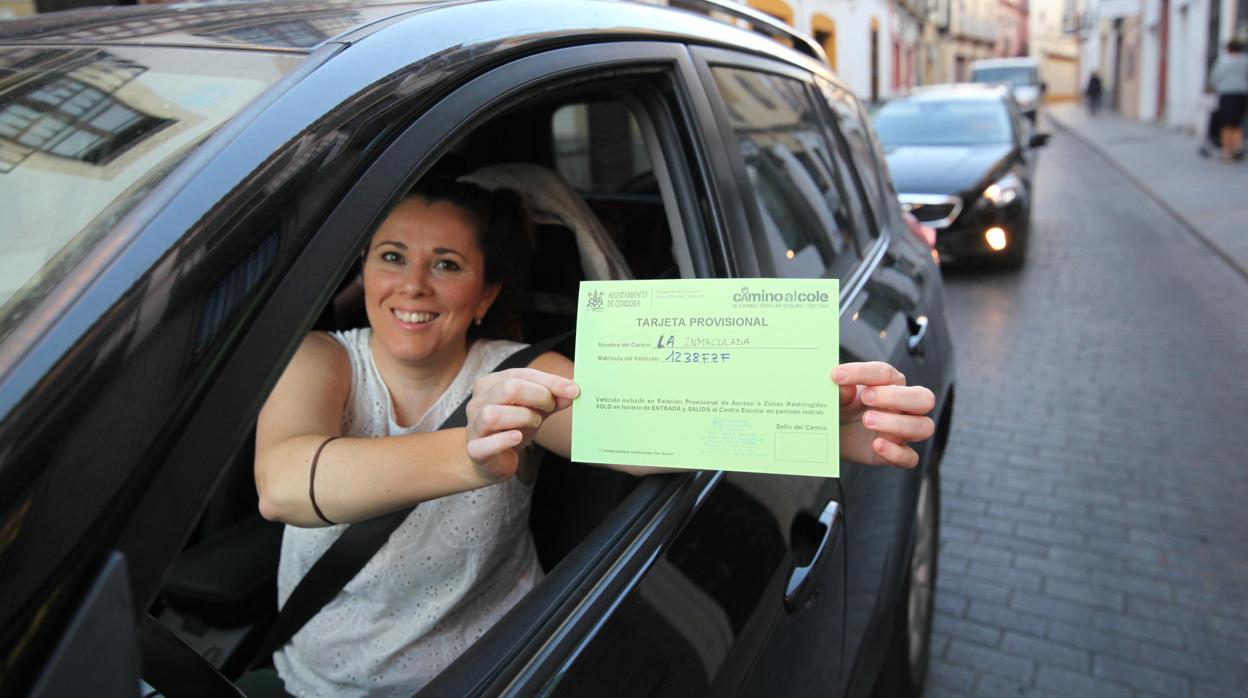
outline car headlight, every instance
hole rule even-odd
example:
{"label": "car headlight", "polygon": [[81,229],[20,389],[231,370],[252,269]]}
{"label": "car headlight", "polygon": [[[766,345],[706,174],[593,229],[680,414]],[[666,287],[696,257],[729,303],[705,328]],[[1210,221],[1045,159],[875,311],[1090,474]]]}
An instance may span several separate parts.
{"label": "car headlight", "polygon": [[983,193],[983,198],[997,206],[1005,206],[1017,199],[1022,192],[1022,181],[1011,172],[1001,179],[988,186]]}

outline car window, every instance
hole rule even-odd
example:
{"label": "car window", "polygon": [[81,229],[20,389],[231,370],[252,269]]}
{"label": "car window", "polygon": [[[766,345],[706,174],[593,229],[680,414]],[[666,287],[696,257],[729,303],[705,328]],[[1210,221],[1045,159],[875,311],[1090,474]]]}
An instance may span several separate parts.
{"label": "car window", "polygon": [[762,229],[751,231],[762,262],[769,265],[777,275],[791,277],[842,276],[851,268],[858,256],[852,229],[854,215],[838,173],[837,156],[826,141],[817,112],[804,84],[794,79],[735,68],[718,67],[713,70],[761,215]]}
{"label": "car window", "polygon": [[224,50],[206,61],[203,52],[165,48],[118,47],[110,49],[0,48],[0,71],[6,86],[0,97],[0,210],[4,210],[5,224],[0,230],[0,337],[4,334],[113,229],[114,225],[206,137],[299,63],[295,57]]}
{"label": "car window", "polygon": [[1033,85],[1038,83],[1035,70],[1026,66],[978,68],[972,72],[972,82],[1006,84],[1012,86]]}
{"label": "car window", "polygon": [[874,218],[875,225],[868,232],[878,237],[880,225],[887,219],[886,206],[893,206],[897,197],[892,189],[885,160],[872,135],[869,122],[857,100],[845,90],[825,80],[818,80],[819,89],[836,119],[836,124],[844,141],[846,154],[861,185],[868,207]]}
{"label": "car window", "polygon": [[652,138],[648,143],[638,117],[642,114],[635,104],[610,98],[558,105],[549,118],[554,168],[583,198],[618,248],[635,278],[662,278],[693,274],[684,249],[673,244],[684,239],[668,231],[680,231],[680,223],[673,206],[665,207],[662,197],[660,176],[662,168],[656,173],[650,150],[658,146]]}
{"label": "car window", "polygon": [[616,102],[590,102],[564,105],[558,108],[551,117],[551,135],[553,139],[555,169],[577,189],[583,191],[616,191],[638,176],[651,171],[651,166],[639,125],[629,111]]}
{"label": "car window", "polygon": [[941,100],[901,100],[886,104],[874,113],[874,124],[884,146],[915,146],[990,145],[1010,143],[1013,139],[1009,113],[1002,103],[995,99],[945,99]]}

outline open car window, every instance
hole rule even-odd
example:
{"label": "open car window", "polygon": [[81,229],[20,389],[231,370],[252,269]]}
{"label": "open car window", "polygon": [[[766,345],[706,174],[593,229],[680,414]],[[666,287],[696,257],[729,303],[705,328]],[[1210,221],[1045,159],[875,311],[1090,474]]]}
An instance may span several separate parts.
{"label": "open car window", "polygon": [[[536,341],[574,328],[577,286],[581,280],[599,278],[670,278],[693,275],[709,266],[696,176],[685,163],[693,139],[677,125],[678,105],[673,77],[660,69],[644,74],[542,85],[490,112],[484,120],[466,124],[447,150],[421,166],[426,176],[449,177],[530,189],[522,195],[536,222],[531,269],[520,312],[525,341]],[[259,518],[252,469],[253,450],[249,445],[229,467],[206,513],[149,612],[231,679],[242,674],[276,611],[275,577],[283,526]],[[532,494],[529,522],[541,567],[549,575],[612,517],[627,522],[641,511],[633,494],[640,480],[614,471],[569,462],[547,453]],[[325,279],[337,289],[314,328],[323,331],[346,330],[366,324],[357,264],[343,279]],[[522,621],[507,616],[499,625]],[[678,196],[695,202],[678,206]],[[654,484],[647,497],[663,488]]]}

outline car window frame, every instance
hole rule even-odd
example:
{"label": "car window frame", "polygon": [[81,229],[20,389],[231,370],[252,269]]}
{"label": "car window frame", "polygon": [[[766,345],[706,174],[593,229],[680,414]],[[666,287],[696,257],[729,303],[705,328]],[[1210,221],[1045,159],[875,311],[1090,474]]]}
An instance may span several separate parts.
{"label": "car window frame", "polygon": [[[867,118],[859,101],[845,86],[821,77],[816,77],[813,89],[818,108],[825,115],[827,135],[836,145],[845,161],[853,165],[849,171],[867,219],[869,230],[865,231],[869,238],[861,243],[865,252],[882,235],[886,225],[887,217],[884,208],[897,202],[896,194],[891,192],[891,179],[885,163],[876,153],[877,146]],[[847,106],[868,142],[865,144],[868,150],[864,155],[870,161],[860,162],[845,130],[841,116],[831,106],[832,100],[842,100]],[[876,191],[871,191],[860,173],[861,167],[870,167],[875,171]]]}
{"label": "car window frame", "polygon": [[[642,68],[669,72],[687,99],[696,99],[696,77],[686,48],[677,44],[649,41],[624,41],[616,43],[556,48],[525,55],[469,79],[420,113],[375,157],[313,235],[307,249],[280,281],[231,361],[222,371],[220,384],[237,386],[240,373],[253,375],[252,391],[262,400],[311,324],[311,317],[301,323],[300,330],[285,339],[278,360],[267,368],[270,380],[254,381],[255,372],[266,370],[240,358],[273,353],[271,345],[263,352],[258,343],[273,344],[275,327],[290,327],[289,316],[305,317],[309,297],[327,294],[348,271],[377,223],[422,174],[465,132],[484,121],[492,110],[514,102],[521,94],[579,75],[599,75],[615,69],[634,75]],[[561,564],[492,630],[440,676],[437,690],[463,694],[495,692],[515,682],[546,681],[600,622],[600,618],[641,577],[639,572],[723,475],[712,470],[648,478]],[[726,274],[727,253],[717,242],[723,232],[717,216],[708,216],[693,227],[686,218],[686,236],[696,273],[709,276]],[[696,173],[709,171],[694,142],[692,152],[664,151],[666,166]],[[677,207],[689,215],[701,215],[695,183],[676,182]],[[682,135],[668,123],[655,125],[662,138]],[[697,130],[692,111],[682,117],[695,141]]]}
{"label": "car window frame", "polygon": [[[703,88],[707,93],[708,120],[713,123],[719,145],[731,173],[731,193],[722,194],[720,198],[731,198],[741,202],[742,215],[731,223],[728,237],[733,247],[733,255],[737,268],[751,271],[740,276],[766,276],[757,262],[748,261],[757,254],[743,254],[743,250],[755,251],[755,242],[750,232],[751,226],[760,224],[758,205],[736,141],[736,135],[730,123],[723,100],[719,94],[712,71],[717,66],[768,73],[800,81],[809,99],[815,99],[814,107],[821,116],[825,107],[817,104],[815,76],[830,80],[830,74],[819,74],[807,69],[768,58],[722,48],[700,46],[691,48]],[[851,235],[855,242],[855,260],[840,278],[842,313],[847,306],[853,289],[860,287],[887,239],[886,228],[879,226],[880,234],[871,246],[861,247],[857,233]],[[841,155],[836,142],[829,140],[827,146],[834,154]],[[830,139],[825,124],[821,124],[825,139]],[[837,172],[838,185],[846,186]]]}
{"label": "car window frame", "polygon": [[[882,226],[876,197],[869,194],[860,172],[863,165],[855,156],[842,127],[842,120],[829,103],[829,97],[824,93],[823,81],[816,79],[810,88],[811,99],[816,103],[816,110],[823,115],[822,127],[830,149],[840,157],[839,167],[842,171],[842,178],[849,191],[848,196],[852,199],[856,197],[856,206],[865,228],[853,231],[860,249],[864,255],[879,237]],[[865,163],[865,166],[875,167],[874,163]]]}

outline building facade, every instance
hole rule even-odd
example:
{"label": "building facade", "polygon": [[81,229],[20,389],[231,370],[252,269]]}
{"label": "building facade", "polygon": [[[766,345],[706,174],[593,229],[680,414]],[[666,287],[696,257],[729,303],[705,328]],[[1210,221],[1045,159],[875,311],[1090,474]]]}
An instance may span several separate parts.
{"label": "building facade", "polygon": [[995,55],[1003,57],[1029,56],[1029,5],[1028,0],[999,0],[996,19],[998,27],[996,39]]}
{"label": "building facade", "polygon": [[1080,78],[1083,85],[1094,70],[1100,74],[1105,88],[1106,105],[1131,118],[1162,123],[1185,131],[1203,134],[1216,98],[1208,90],[1207,77],[1214,61],[1232,37],[1248,40],[1248,0],[1085,0],[1080,12]]}
{"label": "building facade", "polygon": [[903,52],[894,52],[897,19],[894,15],[891,0],[738,0],[742,4],[781,20],[800,32],[810,35],[823,46],[833,70],[861,99],[873,101],[884,98],[898,91],[893,76],[903,72],[897,56],[905,57]]}
{"label": "building facade", "polygon": [[[811,36],[824,47],[834,71],[862,98],[873,102],[908,90],[916,86],[965,80],[971,60],[999,55],[1025,55],[1029,47],[1028,0],[737,0],[743,4],[774,17]],[[1001,22],[1002,6],[1008,7],[1008,22]]]}
{"label": "building facade", "polygon": [[1078,14],[1076,0],[1031,0],[1029,16],[1029,54],[1039,61],[1041,79],[1047,86],[1046,101],[1058,101],[1078,99],[1082,91],[1079,70]]}
{"label": "building facade", "polygon": [[952,56],[951,81],[962,82],[969,78],[969,65],[976,59],[996,57],[999,0],[953,0],[954,6],[951,21]]}

